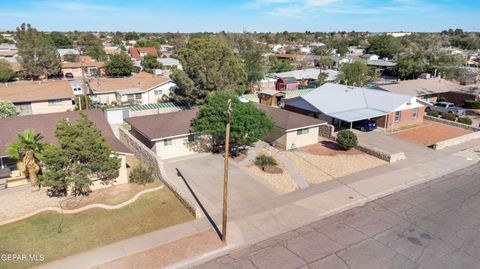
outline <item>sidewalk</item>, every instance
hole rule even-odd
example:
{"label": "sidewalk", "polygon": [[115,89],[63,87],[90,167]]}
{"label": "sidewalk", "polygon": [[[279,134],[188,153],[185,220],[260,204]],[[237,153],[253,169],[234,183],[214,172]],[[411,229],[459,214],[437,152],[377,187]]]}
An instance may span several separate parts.
{"label": "sidewalk", "polygon": [[[457,153],[469,148],[464,146],[441,151],[430,151],[431,155],[412,158],[392,164],[371,169],[335,180],[330,181],[276,197],[270,197],[258,202],[229,210],[229,216],[227,246],[215,251],[187,259],[169,266],[167,268],[187,268],[214,258],[232,249],[247,246],[351,208],[362,205],[367,202],[430,180],[474,164],[479,160],[479,154],[461,154]],[[74,269],[88,268],[107,263],[120,258],[137,253],[143,252],[166,243],[193,235],[212,228],[204,218],[119,242],[94,250],[66,258],[37,268],[69,268]],[[221,223],[221,214],[212,214],[212,218],[219,227]]]}

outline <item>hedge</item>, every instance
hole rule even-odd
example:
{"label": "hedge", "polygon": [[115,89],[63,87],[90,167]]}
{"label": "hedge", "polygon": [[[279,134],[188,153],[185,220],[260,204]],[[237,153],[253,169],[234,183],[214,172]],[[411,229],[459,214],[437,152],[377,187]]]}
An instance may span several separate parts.
{"label": "hedge", "polygon": [[476,109],[480,109],[480,101],[476,100],[467,100],[464,102],[464,106],[467,108]]}
{"label": "hedge", "polygon": [[467,124],[468,125],[472,125],[472,120],[468,117],[459,117],[458,120],[459,123]]}
{"label": "hedge", "polygon": [[455,114],[451,113],[442,113],[442,118],[447,120],[454,121],[456,120],[456,118]]}

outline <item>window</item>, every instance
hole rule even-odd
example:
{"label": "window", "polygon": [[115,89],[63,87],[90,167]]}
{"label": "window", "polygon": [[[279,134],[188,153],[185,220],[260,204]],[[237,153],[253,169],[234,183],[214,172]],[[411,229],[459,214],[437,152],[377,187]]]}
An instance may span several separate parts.
{"label": "window", "polygon": [[301,135],[310,133],[309,132],[309,129],[307,128],[303,128],[305,129],[298,129],[297,131],[297,135]]}
{"label": "window", "polygon": [[194,134],[190,134],[188,137],[188,141],[191,142],[199,141],[200,140],[201,134],[200,133],[196,133]]}
{"label": "window", "polygon": [[154,94],[155,96],[159,96],[163,94],[163,91],[161,90],[154,90]]}
{"label": "window", "polygon": [[168,146],[172,145],[172,139],[165,139],[164,142],[164,146]]}
{"label": "window", "polygon": [[418,116],[419,108],[414,108],[412,111],[412,116],[413,118],[417,118]]}
{"label": "window", "polygon": [[32,110],[31,103],[19,103],[21,104],[17,104],[17,108],[18,108],[22,116],[23,115],[30,115],[32,114]]}
{"label": "window", "polygon": [[48,100],[48,106],[55,106],[62,105],[62,100],[58,99],[51,99],[53,100]]}
{"label": "window", "polygon": [[393,121],[397,122],[400,122],[401,118],[401,111],[396,111],[395,114],[395,120]]}

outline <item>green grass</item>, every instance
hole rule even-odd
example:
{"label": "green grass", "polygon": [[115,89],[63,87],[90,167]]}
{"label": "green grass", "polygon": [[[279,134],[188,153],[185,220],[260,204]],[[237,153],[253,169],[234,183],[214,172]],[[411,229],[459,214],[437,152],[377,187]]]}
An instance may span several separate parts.
{"label": "green grass", "polygon": [[[65,215],[62,227],[62,233],[57,232],[62,219],[62,215],[54,212],[46,212],[16,223],[0,226],[0,253],[33,254],[42,255],[46,258],[44,262],[48,262],[77,253],[109,244],[118,241],[193,219],[192,215],[170,191],[165,188],[160,190],[145,194],[135,202],[123,208],[116,210],[93,209],[73,215]],[[26,268],[40,264],[40,262],[5,262],[0,260],[0,268]]]}

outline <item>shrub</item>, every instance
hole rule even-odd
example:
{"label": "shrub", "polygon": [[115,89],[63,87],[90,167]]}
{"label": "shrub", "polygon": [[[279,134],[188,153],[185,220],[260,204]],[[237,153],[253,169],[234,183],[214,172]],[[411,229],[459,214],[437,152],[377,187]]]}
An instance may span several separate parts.
{"label": "shrub", "polygon": [[459,123],[467,124],[468,125],[472,125],[472,120],[468,117],[459,117],[458,120]]}
{"label": "shrub", "polygon": [[441,116],[442,114],[442,118],[450,121],[455,121],[456,119],[456,118],[455,114],[451,113],[442,113]]}
{"label": "shrub", "polygon": [[448,100],[444,97],[440,96],[441,97],[438,97],[436,101],[439,102],[445,102]]}
{"label": "shrub", "polygon": [[357,146],[358,142],[357,135],[350,130],[343,130],[338,133],[336,141],[343,149],[348,150],[356,146]]}
{"label": "shrub", "polygon": [[436,111],[430,110],[432,111],[427,112],[428,117],[429,116],[438,118],[439,117],[439,113]]}
{"label": "shrub", "polygon": [[273,157],[262,154],[262,155],[257,156],[255,160],[255,165],[256,165],[264,171],[266,166],[270,166],[277,165],[277,163],[275,159]]}
{"label": "shrub", "polygon": [[467,108],[476,109],[480,109],[480,101],[476,100],[467,100],[464,102],[464,106]]}
{"label": "shrub", "polygon": [[130,173],[130,181],[137,184],[141,184],[145,185],[154,181],[153,169],[151,166],[147,166],[140,164],[136,166],[135,166]]}

